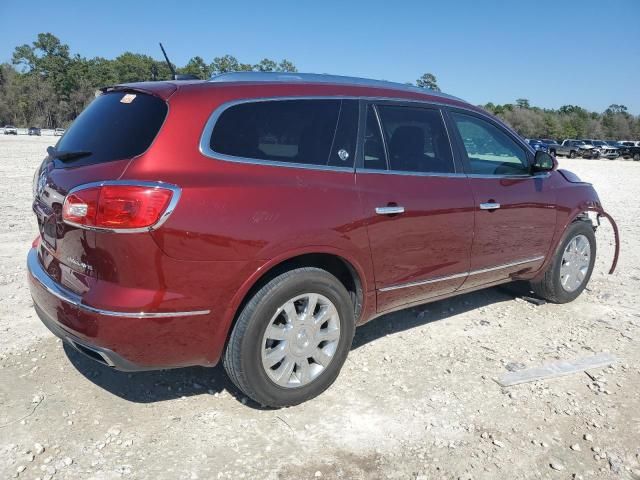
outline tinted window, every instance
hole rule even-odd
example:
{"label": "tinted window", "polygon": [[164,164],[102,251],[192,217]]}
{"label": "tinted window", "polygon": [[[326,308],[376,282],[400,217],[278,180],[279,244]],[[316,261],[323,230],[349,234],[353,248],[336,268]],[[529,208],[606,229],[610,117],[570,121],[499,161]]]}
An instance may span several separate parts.
{"label": "tinted window", "polygon": [[364,141],[364,168],[369,169],[387,170],[387,167],[384,146],[378,121],[373,106],[369,104],[367,111],[366,123]]}
{"label": "tinted window", "polygon": [[516,143],[510,136],[494,125],[476,117],[459,113],[452,113],[452,116],[462,138],[470,165],[471,173],[478,174],[527,174],[529,170],[528,162],[525,150]]}
{"label": "tinted window", "polygon": [[111,92],[99,96],[80,114],[55,147],[60,151],[68,152],[75,151],[90,151],[91,155],[69,163],[69,166],[78,166],[134,157],[145,152],[156,136],[167,114],[167,104],[156,96],[135,92]]}
{"label": "tinted window", "polygon": [[233,106],[224,111],[215,124],[210,141],[210,148],[215,152],[236,157],[324,166],[353,166],[357,121],[357,103],[353,101],[329,100],[282,100],[244,103]]}
{"label": "tinted window", "polygon": [[332,166],[341,166],[352,167],[354,162],[357,138],[358,116],[358,102],[354,100],[343,100],[341,104],[339,119],[331,150],[328,164]]}
{"label": "tinted window", "polygon": [[390,170],[431,173],[450,173],[454,171],[451,149],[440,111],[435,109],[395,106],[378,106],[379,112],[388,150]]}

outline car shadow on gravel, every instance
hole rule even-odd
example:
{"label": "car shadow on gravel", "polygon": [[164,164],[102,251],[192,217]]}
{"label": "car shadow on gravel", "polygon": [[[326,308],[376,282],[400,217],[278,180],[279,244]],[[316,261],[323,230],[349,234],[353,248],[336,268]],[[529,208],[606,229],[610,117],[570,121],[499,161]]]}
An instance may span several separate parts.
{"label": "car shadow on gravel", "polygon": [[453,315],[463,313],[501,302],[510,301],[515,298],[532,295],[527,282],[515,282],[473,292],[430,303],[423,304],[381,316],[357,328],[352,345],[352,351],[370,342],[387,335],[397,333],[421,326],[447,318]]}
{"label": "car shadow on gravel", "polygon": [[[229,380],[221,364],[211,368],[203,367],[193,367],[165,370],[138,372],[121,372],[96,362],[73,348],[65,344],[64,349],[68,358],[75,368],[90,381],[109,392],[127,401],[138,403],[151,403],[199,395],[215,395],[226,391],[240,401],[250,407],[260,409],[264,408],[246,398]],[[431,303],[425,304],[384,315],[360,327],[356,331],[352,346],[352,350],[385,336],[418,327],[462,313],[500,302],[509,301],[519,296],[528,295],[528,291],[525,286],[516,283],[506,286],[487,289]]]}

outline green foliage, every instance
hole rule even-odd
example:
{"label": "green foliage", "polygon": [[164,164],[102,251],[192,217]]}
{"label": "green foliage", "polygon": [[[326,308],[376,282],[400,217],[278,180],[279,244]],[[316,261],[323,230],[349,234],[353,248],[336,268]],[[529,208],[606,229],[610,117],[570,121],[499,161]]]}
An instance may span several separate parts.
{"label": "green foliage", "polygon": [[427,88],[436,91],[440,91],[435,75],[428,73],[424,73],[420,78],[416,80],[416,86],[423,88]]}
{"label": "green foliage", "polygon": [[578,106],[572,105],[565,105],[556,110],[548,109],[544,110],[537,107],[531,107],[527,99],[516,99],[516,109],[512,104],[498,105],[491,103],[484,105],[484,109],[502,119],[524,137],[531,138],[549,138],[559,140],[568,138],[624,139],[640,138],[640,117],[635,117],[627,113],[627,108],[623,105],[612,105],[603,113],[590,112]]}
{"label": "green foliage", "polygon": [[[79,114],[94,97],[98,88],[121,83],[161,80],[169,80],[173,77],[166,61],[159,61],[147,55],[130,52],[126,52],[111,60],[100,57],[88,59],[79,55],[71,55],[69,46],[50,33],[40,33],[34,42],[16,47],[12,57],[12,64],[0,64],[0,124],[15,124],[21,126],[36,126],[47,128],[66,126]],[[230,54],[215,58],[209,65],[202,57],[196,56],[190,59],[184,67],[175,68],[177,73],[194,75],[201,79],[207,79],[213,74],[235,71],[268,71],[291,72],[297,71],[293,63],[285,59],[279,62],[266,58],[256,65],[240,62]]]}

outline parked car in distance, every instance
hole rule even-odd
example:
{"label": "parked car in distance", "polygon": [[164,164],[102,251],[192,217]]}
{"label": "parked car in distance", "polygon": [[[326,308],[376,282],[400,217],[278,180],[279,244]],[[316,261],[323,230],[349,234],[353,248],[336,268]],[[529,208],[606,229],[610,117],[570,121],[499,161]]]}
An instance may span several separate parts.
{"label": "parked car in distance", "polygon": [[619,150],[617,147],[611,146],[608,142],[600,140],[592,140],[591,143],[597,151],[599,156],[611,159],[616,159],[619,155]]}
{"label": "parked car in distance", "polygon": [[631,158],[636,161],[640,161],[640,146],[636,146],[633,142],[627,141],[629,142],[621,142],[622,144],[619,151],[621,156],[624,158]]}
{"label": "parked car in distance", "polygon": [[556,148],[555,152],[556,156],[567,156],[571,158],[575,158],[579,156],[583,156],[587,150],[584,147],[584,143],[578,140],[566,139],[559,145],[554,148]]}
{"label": "parked car in distance", "polygon": [[540,140],[548,146],[549,153],[554,156],[556,156],[556,153],[561,146],[556,140],[550,139],[544,139],[544,138]]}
{"label": "parked car in distance", "polygon": [[41,136],[41,129],[37,127],[30,127],[28,130],[28,135],[31,136]]}
{"label": "parked car in distance", "polygon": [[55,129],[54,130],[54,136],[63,136],[65,132],[65,129],[61,128],[57,128]]}
{"label": "parked car in distance", "polygon": [[328,75],[244,72],[219,75],[208,81],[170,81],[120,85],[107,88],[79,116],[34,174],[34,208],[40,233],[27,256],[29,285],[37,314],[56,336],[97,362],[125,371],[223,363],[236,387],[258,404],[275,407],[294,405],[319,395],[334,382],[349,352],[356,327],[389,312],[516,280],[527,280],[540,297],[561,304],[578,298],[590,279],[596,255],[596,227],[588,213],[607,216],[592,185],[561,169],[548,153],[534,150],[516,132],[478,107],[442,93],[394,83]]}
{"label": "parked car in distance", "polygon": [[12,125],[5,125],[4,130],[4,135],[17,135],[18,133],[18,131],[16,127]]}
{"label": "parked car in distance", "polygon": [[549,145],[544,142],[540,140],[536,139],[526,139],[527,143],[536,151],[540,150],[549,153]]}

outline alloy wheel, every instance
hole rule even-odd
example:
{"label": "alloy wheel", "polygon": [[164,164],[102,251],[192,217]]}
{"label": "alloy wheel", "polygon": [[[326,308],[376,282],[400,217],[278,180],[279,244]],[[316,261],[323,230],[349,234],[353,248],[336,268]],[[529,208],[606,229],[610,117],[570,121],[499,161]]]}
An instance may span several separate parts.
{"label": "alloy wheel", "polygon": [[271,380],[281,387],[290,388],[302,387],[310,383],[323,373],[333,359],[337,349],[340,337],[340,317],[334,304],[325,296],[314,293],[305,293],[289,300],[279,307],[269,323],[263,336],[261,347],[261,357],[263,368]]}
{"label": "alloy wheel", "polygon": [[564,290],[568,292],[574,292],[582,285],[589,269],[591,257],[591,247],[586,235],[577,235],[568,243],[564,251],[560,268],[560,282]]}

